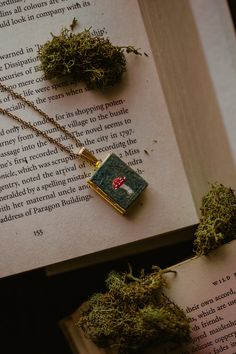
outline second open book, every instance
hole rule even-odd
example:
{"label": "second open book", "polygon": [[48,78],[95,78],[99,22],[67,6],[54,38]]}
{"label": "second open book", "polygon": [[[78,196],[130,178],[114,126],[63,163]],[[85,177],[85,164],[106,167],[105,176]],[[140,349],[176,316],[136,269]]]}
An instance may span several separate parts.
{"label": "second open book", "polygon": [[[164,346],[157,346],[142,352],[146,354],[189,354],[193,353],[200,354],[218,354],[223,352],[226,354],[232,354],[236,352],[236,318],[235,314],[236,302],[236,264],[235,260],[236,240],[221,247],[209,255],[191,259],[173,266],[171,269],[177,272],[175,275],[166,275],[168,282],[168,287],[165,291],[168,297],[183,309],[190,321],[191,333],[191,343],[184,345],[170,343]],[[93,343],[86,338],[76,325],[79,314],[77,310],[75,312],[60,322],[61,327],[74,354],[117,354],[116,350],[109,348],[105,349],[99,348]]]}

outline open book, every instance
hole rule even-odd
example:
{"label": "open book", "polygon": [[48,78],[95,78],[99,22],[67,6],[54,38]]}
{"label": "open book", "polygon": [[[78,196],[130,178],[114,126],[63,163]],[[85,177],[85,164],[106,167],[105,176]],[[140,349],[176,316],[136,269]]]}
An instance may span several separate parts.
{"label": "open book", "polygon": [[[166,293],[170,299],[183,309],[190,320],[191,326],[191,343],[180,348],[179,345],[170,344],[165,346],[150,349],[145,351],[145,354],[188,354],[192,353],[203,354],[210,353],[215,354],[223,352],[227,354],[232,354],[236,352],[236,285],[235,261],[236,241],[232,242],[219,248],[206,257],[193,258],[170,268],[177,271],[177,275],[167,275],[169,286]],[[98,348],[95,344],[88,340],[75,324],[78,318],[78,312],[76,312],[60,322],[61,327],[69,343],[74,354],[116,354],[115,350],[104,349]]]}
{"label": "open book", "polygon": [[[233,62],[236,51],[231,20],[226,4],[220,1],[208,1],[208,7],[204,8],[204,1],[174,1],[101,0],[77,1],[69,0],[32,2],[20,0],[2,3],[0,23],[0,80],[35,103],[41,109],[79,136],[83,144],[94,152],[98,158],[104,160],[108,153],[115,152],[150,184],[137,204],[127,216],[120,215],[101,199],[85,184],[92,171],[83,161],[72,158],[53,145],[1,114],[0,142],[1,150],[0,196],[1,226],[0,250],[0,276],[5,276],[75,258],[107,252],[114,255],[124,251],[133,252],[143,247],[159,246],[181,241],[181,236],[176,237],[174,231],[184,229],[199,222],[197,212],[201,198],[208,188],[208,182],[219,181],[234,188],[236,147],[233,137],[235,122],[233,114],[235,110],[235,66]],[[127,70],[120,84],[106,92],[91,91],[82,83],[75,86],[45,80],[39,67],[38,48],[52,37],[49,33],[58,34],[63,26],[69,26],[75,16],[79,21],[78,31],[89,28],[93,34],[108,37],[116,45],[133,45],[148,53],[148,57],[129,55],[127,59]],[[12,99],[10,95],[1,93],[0,106],[49,132],[53,127],[44,123],[41,117],[31,112],[22,102]]]}

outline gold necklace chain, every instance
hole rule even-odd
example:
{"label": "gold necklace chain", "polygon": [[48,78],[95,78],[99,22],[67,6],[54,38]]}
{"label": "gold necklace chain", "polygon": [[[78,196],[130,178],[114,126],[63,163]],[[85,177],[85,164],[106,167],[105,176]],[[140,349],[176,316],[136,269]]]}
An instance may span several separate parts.
{"label": "gold necklace chain", "polygon": [[[36,112],[48,122],[49,122],[56,127],[68,137],[75,143],[76,147],[84,147],[80,140],[75,137],[72,132],[68,131],[65,127],[61,125],[53,118],[49,116],[33,103],[18,93],[14,91],[9,87],[6,86],[0,82],[0,88],[5,91],[9,93],[14,97],[26,103],[28,107],[32,108]],[[39,129],[29,122],[24,120],[18,116],[13,114],[6,109],[0,107],[0,113],[8,116],[23,125],[23,126],[28,128],[47,139],[51,143],[56,145],[62,150],[70,154],[73,158],[78,158],[78,153],[74,153],[70,148],[62,144],[58,140],[53,138],[43,131]]]}
{"label": "gold necklace chain", "polygon": [[[114,154],[110,154],[103,162],[99,160],[88,150],[84,147],[80,140],[75,137],[72,132],[68,131],[65,127],[60,125],[57,121],[39,108],[32,102],[28,100],[22,95],[15,92],[10,88],[4,85],[0,81],[0,89],[9,93],[14,97],[23,102],[30,108],[31,108],[48,122],[55,126],[75,143],[76,149],[70,150],[72,149],[60,143],[57,139],[53,138],[44,131],[40,130],[31,123],[13,114],[6,109],[0,107],[0,113],[9,117],[47,139],[50,142],[58,146],[63,151],[67,152],[74,158],[80,157],[94,167],[96,171],[87,182],[91,188],[117,210],[121,213],[124,214],[137,198],[140,194],[148,185],[146,181],[127,165],[117,156]],[[128,197],[121,196],[115,192],[123,185],[129,177],[129,183],[131,186],[127,185],[125,191],[129,190]]]}

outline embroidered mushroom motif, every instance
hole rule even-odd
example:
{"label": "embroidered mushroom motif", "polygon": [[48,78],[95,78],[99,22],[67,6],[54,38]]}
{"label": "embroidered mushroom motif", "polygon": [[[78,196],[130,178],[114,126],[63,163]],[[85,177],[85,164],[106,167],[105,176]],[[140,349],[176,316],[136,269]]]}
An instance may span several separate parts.
{"label": "embroidered mushroom motif", "polygon": [[125,190],[129,195],[135,192],[129,187],[129,186],[125,184],[126,180],[126,177],[124,176],[122,177],[117,177],[113,180],[112,185],[115,190],[119,190],[121,188]]}

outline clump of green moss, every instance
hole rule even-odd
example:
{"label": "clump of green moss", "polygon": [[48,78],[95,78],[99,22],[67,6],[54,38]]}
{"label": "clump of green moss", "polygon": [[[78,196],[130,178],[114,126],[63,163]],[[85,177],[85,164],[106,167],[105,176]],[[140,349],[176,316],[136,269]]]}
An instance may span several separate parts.
{"label": "clump of green moss", "polygon": [[213,183],[210,190],[203,198],[202,202],[200,223],[195,233],[195,238],[194,243],[196,254],[199,255],[208,254],[211,250],[215,249],[222,244],[230,241],[235,238],[236,232],[236,197],[232,189],[218,183]]}
{"label": "clump of green moss", "polygon": [[83,31],[75,34],[72,32],[75,26],[75,22],[70,29],[64,28],[58,36],[52,34],[52,39],[48,41],[39,49],[38,53],[42,69],[46,78],[51,79],[65,79],[71,82],[76,83],[82,80],[89,88],[100,89],[104,89],[115,84],[120,81],[122,75],[126,70],[126,62],[125,53],[133,53],[137,55],[142,55],[139,51],[132,46],[122,47],[113,45],[108,38],[104,38],[100,36],[93,36],[88,28]]}
{"label": "clump of green moss", "polygon": [[189,321],[181,309],[167,297],[163,294],[163,289],[167,284],[164,275],[167,271],[163,271],[158,267],[153,267],[152,273],[145,275],[143,270],[139,277],[135,277],[131,273],[123,273],[111,272],[106,280],[107,292],[93,295],[90,300],[83,304],[80,309],[79,320],[77,324],[84,332],[87,337],[101,347],[110,347],[117,348],[118,353],[126,353],[143,352],[143,349],[153,345],[158,345],[170,341],[179,342],[177,343],[188,341],[190,337],[190,330]]}

